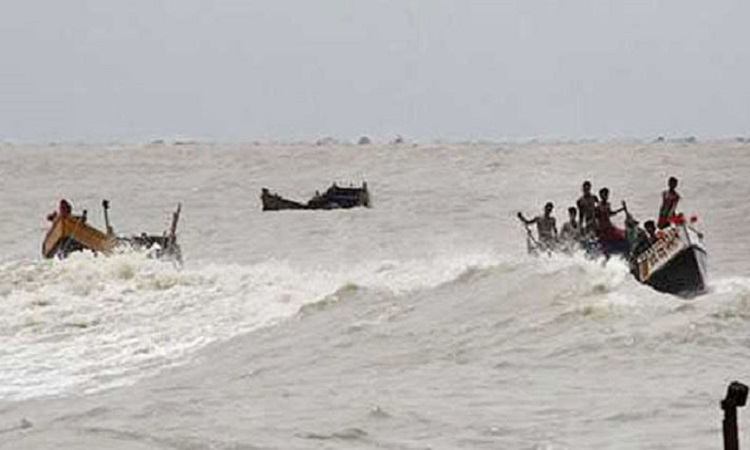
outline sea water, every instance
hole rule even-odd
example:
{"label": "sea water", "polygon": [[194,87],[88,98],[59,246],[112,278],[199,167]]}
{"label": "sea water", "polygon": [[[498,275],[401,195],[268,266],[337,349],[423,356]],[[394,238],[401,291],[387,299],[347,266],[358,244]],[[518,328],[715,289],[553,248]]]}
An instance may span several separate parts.
{"label": "sea water", "polygon": [[[733,141],[651,143],[632,141],[369,145],[257,144],[23,144],[0,146],[0,343],[0,448],[6,449],[499,449],[615,449],[718,448],[721,444],[721,399],[730,380],[750,382],[750,182],[750,143]],[[593,261],[578,255],[534,258],[526,255],[525,232],[515,213],[538,214],[546,201],[553,201],[559,226],[579,195],[583,179],[610,189],[613,207],[623,200],[640,221],[655,218],[668,176],[679,177],[680,211],[697,216],[709,255],[709,292],[691,301],[660,293],[635,281],[622,261]],[[110,220],[118,234],[160,233],[169,227],[172,211],[182,202],[178,235],[185,261],[182,267],[131,252],[105,257],[81,252],[63,261],[41,259],[40,246],[48,225],[45,217],[65,197],[77,212],[87,209],[89,223],[103,228],[101,199],[111,200]],[[374,205],[370,209],[262,212],[259,195],[264,186],[290,199],[305,201],[334,182],[344,186],[367,181]],[[750,442],[750,425],[740,413],[740,442]]]}

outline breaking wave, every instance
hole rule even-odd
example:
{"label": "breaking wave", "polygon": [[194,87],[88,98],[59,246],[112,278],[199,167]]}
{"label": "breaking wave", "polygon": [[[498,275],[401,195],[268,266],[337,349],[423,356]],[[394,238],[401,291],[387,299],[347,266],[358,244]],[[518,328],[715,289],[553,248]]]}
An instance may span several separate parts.
{"label": "breaking wave", "polygon": [[498,254],[441,255],[423,259],[369,261],[354,265],[334,267],[297,266],[289,262],[272,260],[253,265],[208,264],[181,269],[132,252],[103,259],[79,253],[64,261],[13,262],[0,265],[0,328],[5,345],[0,350],[0,398],[19,399],[76,392],[91,392],[131,383],[172,365],[185,363],[202,348],[263,327],[272,326],[298,315],[325,314],[339,303],[377,291],[411,311],[411,296],[429,290],[428,301],[449,311],[458,299],[467,306],[485,301],[508,314],[520,328],[513,331],[534,341],[538,336],[558,336],[550,355],[594,351],[598,348],[671,345],[721,345],[728,340],[745,339],[743,331],[750,318],[750,280],[746,278],[719,279],[712,284],[712,291],[699,300],[687,301],[655,291],[634,281],[623,262],[592,261],[583,257],[511,258]]}
{"label": "breaking wave", "polygon": [[152,260],[139,253],[126,253],[107,258],[97,258],[88,254],[75,254],[65,261],[15,262],[0,265],[0,322],[5,345],[0,350],[0,398],[21,398],[60,394],[73,389],[88,392],[128,383],[175,363],[184,362],[189,355],[211,343],[277,323],[307,308],[338,301],[363,289],[382,290],[396,296],[448,282],[479,268],[497,264],[497,258],[490,255],[439,258],[427,261],[382,261],[334,270],[296,266],[282,261],[270,261],[250,266],[209,264],[202,267],[179,269],[170,264]]}

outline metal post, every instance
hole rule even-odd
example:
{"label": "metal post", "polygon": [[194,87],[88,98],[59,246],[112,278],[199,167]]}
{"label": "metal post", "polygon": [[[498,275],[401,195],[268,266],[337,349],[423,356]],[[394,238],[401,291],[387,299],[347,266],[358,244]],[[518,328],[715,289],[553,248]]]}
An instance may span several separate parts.
{"label": "metal post", "polygon": [[723,429],[724,445],[724,450],[739,450],[736,407],[728,405],[722,400],[722,407],[724,411]]}
{"label": "metal post", "polygon": [[721,403],[721,407],[724,411],[723,429],[724,447],[725,450],[739,450],[739,443],[737,421],[737,407],[745,406],[748,394],[748,386],[734,380],[728,387],[726,397]]}

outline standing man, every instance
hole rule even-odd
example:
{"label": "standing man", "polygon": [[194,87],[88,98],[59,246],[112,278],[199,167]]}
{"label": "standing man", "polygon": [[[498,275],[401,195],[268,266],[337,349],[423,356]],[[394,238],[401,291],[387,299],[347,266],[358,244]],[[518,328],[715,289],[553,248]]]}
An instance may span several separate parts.
{"label": "standing man", "polygon": [[597,235],[603,247],[605,254],[620,253],[627,253],[629,249],[629,244],[626,239],[624,230],[613,225],[610,217],[626,210],[626,205],[623,200],[622,207],[616,210],[612,210],[609,201],[609,190],[607,187],[600,189],[599,194],[600,202],[596,210],[597,216]]}
{"label": "standing man", "polygon": [[589,232],[596,229],[596,211],[599,201],[596,195],[591,194],[591,182],[587,180],[583,182],[582,188],[583,194],[577,201],[577,205],[580,219],[579,218],[580,226],[583,228],[584,232]]}
{"label": "standing man", "polygon": [[536,223],[539,243],[543,246],[545,250],[553,249],[557,241],[557,231],[555,218],[551,216],[554,207],[552,202],[547,202],[545,206],[543,215],[535,217],[531,219],[526,219],[521,212],[518,212],[517,217],[526,225],[528,225]]}
{"label": "standing man", "polygon": [[670,177],[668,181],[668,189],[662,193],[662,204],[660,208],[658,222],[658,228],[663,229],[668,227],[670,223],[670,218],[676,215],[676,208],[679,201],[680,197],[676,190],[679,181],[674,177]]}
{"label": "standing man", "polygon": [[544,214],[540,216],[537,216],[532,219],[526,219],[519,211],[518,218],[526,225],[536,224],[536,230],[539,237],[539,242],[544,248],[544,250],[552,250],[557,242],[557,224],[554,217],[552,217],[552,210],[554,206],[551,201],[544,205]]}

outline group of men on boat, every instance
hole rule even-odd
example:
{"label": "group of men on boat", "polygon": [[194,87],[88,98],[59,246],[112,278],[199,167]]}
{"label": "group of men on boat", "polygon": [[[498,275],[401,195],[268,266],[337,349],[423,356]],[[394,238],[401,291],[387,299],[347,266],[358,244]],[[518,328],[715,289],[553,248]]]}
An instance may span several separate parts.
{"label": "group of men on boat", "polygon": [[[668,189],[662,193],[662,201],[657,222],[650,220],[646,221],[643,228],[639,227],[639,222],[628,212],[626,203],[623,201],[620,208],[613,209],[609,201],[610,191],[607,187],[600,188],[598,197],[591,192],[592,186],[590,181],[584,181],[582,185],[582,194],[575,205],[568,208],[569,220],[564,223],[559,233],[557,227],[555,218],[552,214],[554,207],[552,202],[546,202],[543,214],[528,220],[520,211],[517,216],[525,226],[536,224],[538,237],[536,240],[529,234],[530,239],[534,239],[534,250],[550,251],[559,250],[570,252],[579,247],[590,253],[602,253],[607,256],[614,254],[628,255],[632,259],[646,250],[660,238],[660,230],[667,228],[673,223],[678,223],[684,219],[675,212],[681,196],[676,191],[678,179],[671,176],[668,181]],[[612,223],[611,218],[622,212],[626,214],[625,229],[619,228]]]}

